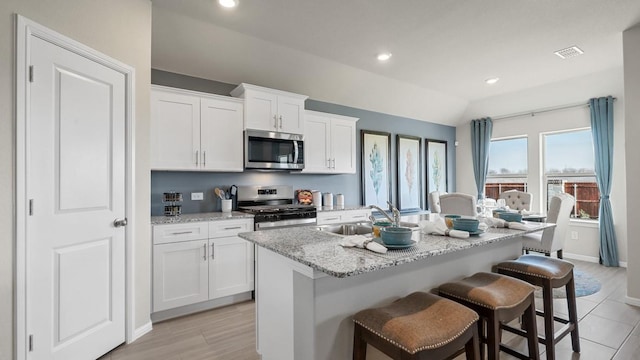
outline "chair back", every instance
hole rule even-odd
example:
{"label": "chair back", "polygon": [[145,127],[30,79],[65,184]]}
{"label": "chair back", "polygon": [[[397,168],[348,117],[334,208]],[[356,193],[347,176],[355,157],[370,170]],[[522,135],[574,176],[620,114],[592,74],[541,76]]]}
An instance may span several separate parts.
{"label": "chair back", "polygon": [[503,192],[499,195],[499,199],[504,199],[506,204],[511,209],[518,210],[525,210],[530,211],[533,197],[531,193],[524,192],[517,190],[511,190]]}
{"label": "chair back", "polygon": [[477,216],[476,202],[476,197],[472,195],[461,193],[450,193],[440,195],[440,209],[442,213],[447,214],[455,214],[467,216]]}
{"label": "chair back", "polygon": [[547,215],[547,222],[556,224],[556,228],[546,229],[544,230],[542,236],[542,247],[550,252],[561,250],[563,248],[569,224],[571,211],[575,203],[575,199],[572,195],[565,193],[561,193],[551,198]]}
{"label": "chair back", "polygon": [[[428,206],[431,213],[439,213],[441,212],[440,199],[441,194],[437,191],[436,191],[429,193],[428,200]],[[442,193],[445,194],[447,193]]]}

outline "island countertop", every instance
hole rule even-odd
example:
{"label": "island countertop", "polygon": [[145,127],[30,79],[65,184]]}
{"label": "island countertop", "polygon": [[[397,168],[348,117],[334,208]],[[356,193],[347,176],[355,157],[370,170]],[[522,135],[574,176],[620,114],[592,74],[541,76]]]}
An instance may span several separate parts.
{"label": "island countertop", "polygon": [[409,249],[397,250],[390,250],[383,254],[364,249],[342,247],[340,244],[344,237],[336,234],[316,230],[311,227],[300,227],[240,233],[240,237],[311,268],[338,278],[344,278],[416,261],[427,258],[464,250],[516,238],[526,233],[536,232],[556,225],[544,223],[527,223],[531,230],[524,231],[505,228],[492,228],[478,236],[472,236],[467,239],[461,239],[444,236],[422,234],[418,231],[414,231],[413,238],[418,243]]}

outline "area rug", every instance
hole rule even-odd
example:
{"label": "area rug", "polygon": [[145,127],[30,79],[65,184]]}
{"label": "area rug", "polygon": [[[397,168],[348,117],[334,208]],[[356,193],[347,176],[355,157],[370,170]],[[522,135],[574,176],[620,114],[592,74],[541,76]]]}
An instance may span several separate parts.
{"label": "area rug", "polygon": [[[583,271],[574,268],[574,277],[576,292],[576,297],[579,297],[591,295],[600,291],[601,285],[599,281],[591,275]],[[566,292],[565,287],[553,289],[553,298],[566,298]],[[540,289],[535,292],[536,297],[542,298],[542,290]]]}

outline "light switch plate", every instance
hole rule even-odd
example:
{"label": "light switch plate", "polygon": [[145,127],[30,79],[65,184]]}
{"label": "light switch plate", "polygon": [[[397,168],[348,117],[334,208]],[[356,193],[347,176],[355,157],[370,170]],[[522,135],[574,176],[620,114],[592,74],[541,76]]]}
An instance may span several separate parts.
{"label": "light switch plate", "polygon": [[191,200],[202,200],[204,199],[204,195],[203,192],[193,192],[195,193],[191,193]]}

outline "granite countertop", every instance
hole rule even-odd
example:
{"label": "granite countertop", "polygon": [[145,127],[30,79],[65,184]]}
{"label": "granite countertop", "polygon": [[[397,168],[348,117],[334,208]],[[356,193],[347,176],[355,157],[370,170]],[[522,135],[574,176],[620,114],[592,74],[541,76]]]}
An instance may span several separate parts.
{"label": "granite countertop", "polygon": [[251,218],[255,217],[251,214],[235,211],[230,212],[232,213],[212,212],[206,213],[186,214],[175,216],[151,216],[151,225],[172,224],[195,222],[200,222],[217,221],[234,219]]}
{"label": "granite countertop", "polygon": [[460,239],[443,236],[421,234],[418,230],[414,232],[413,239],[418,240],[417,245],[405,250],[390,250],[385,254],[376,253],[368,250],[355,248],[345,248],[339,245],[344,236],[302,227],[240,233],[240,237],[314,269],[335,277],[342,278],[375,271],[394,266],[419,260],[511,239],[526,233],[538,231],[556,225],[544,223],[528,223],[533,230],[524,231],[501,228],[493,228],[479,236],[472,236],[467,239]]}

